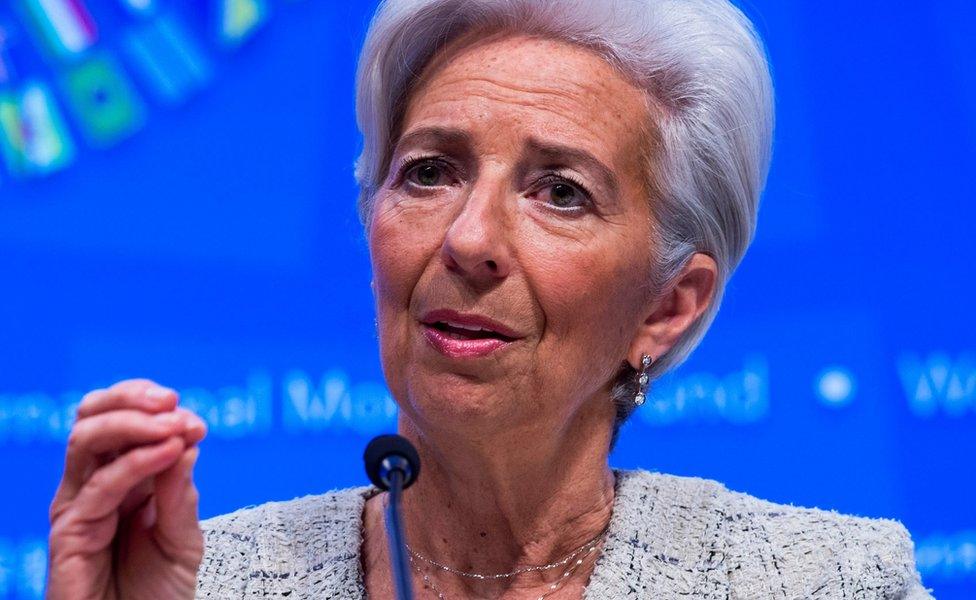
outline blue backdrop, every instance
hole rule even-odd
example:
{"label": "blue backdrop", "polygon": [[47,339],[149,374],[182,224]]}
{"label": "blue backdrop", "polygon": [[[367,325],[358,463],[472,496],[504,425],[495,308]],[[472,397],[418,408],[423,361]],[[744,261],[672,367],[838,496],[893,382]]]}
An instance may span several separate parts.
{"label": "blue backdrop", "polygon": [[[0,463],[5,483],[0,500],[0,598],[39,598],[43,587],[48,504],[57,483],[74,405],[85,391],[128,377],[150,377],[174,387],[211,424],[197,472],[204,518],[250,504],[364,483],[359,452],[371,434],[393,428],[395,409],[381,381],[373,324],[368,257],[354,208],[353,162],[360,146],[353,113],[354,62],[375,2],[282,1],[160,2],[146,10],[136,0],[63,0],[62,22],[46,22],[32,0],[0,3],[0,135],[6,139],[0,175]],[[976,597],[976,348],[973,160],[976,155],[976,9],[965,0],[909,3],[750,1],[745,7],[767,41],[778,94],[775,156],[755,242],[729,286],[725,303],[704,343],[681,369],[661,381],[622,435],[613,463],[718,479],[733,488],[773,500],[903,520],[914,536],[923,579],[944,600]]]}

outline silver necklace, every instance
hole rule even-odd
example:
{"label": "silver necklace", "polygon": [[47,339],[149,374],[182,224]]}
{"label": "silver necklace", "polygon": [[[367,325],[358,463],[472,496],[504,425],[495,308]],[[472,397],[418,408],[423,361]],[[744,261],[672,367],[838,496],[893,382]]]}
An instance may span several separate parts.
{"label": "silver necklace", "polygon": [[[540,566],[530,570],[541,570],[564,564],[582,552],[583,556],[573,561],[563,574],[555,581],[549,587],[537,600],[543,600],[557,591],[576,569],[581,566],[590,553],[595,552],[597,547],[606,531],[605,529],[601,534],[558,563]],[[422,578],[425,587],[434,592],[439,600],[448,600],[426,571],[422,570],[415,560],[415,554],[411,549],[409,559],[412,567]],[[489,576],[475,577],[477,578],[486,579],[493,578]],[[439,564],[429,561],[433,565],[443,568]],[[416,555],[423,560],[427,560],[420,556]],[[528,572],[528,568],[521,572]],[[468,574],[472,576],[481,574]],[[493,577],[497,579],[502,577]]]}
{"label": "silver necklace", "polygon": [[512,577],[519,574],[537,571],[542,571],[569,564],[569,566],[558,579],[549,585],[549,589],[537,599],[542,600],[557,591],[573,572],[580,567],[589,555],[596,551],[597,547],[608,531],[609,526],[596,536],[588,541],[560,560],[549,564],[523,567],[507,573],[493,574],[485,574],[462,571],[445,565],[421,555],[405,544],[409,554],[409,562],[414,569],[422,578],[424,585],[434,592],[439,600],[446,600],[445,596],[432,579],[429,574],[415,562],[419,560],[439,569],[458,576],[484,580],[494,580]]}
{"label": "silver necklace", "polygon": [[461,577],[472,578],[482,580],[492,580],[510,578],[523,573],[548,570],[565,565],[589,547],[594,547],[608,531],[608,527],[563,558],[555,562],[543,565],[535,565],[519,568],[506,573],[486,574],[462,571],[440,563],[424,556],[415,551],[407,543],[405,546],[411,556],[439,569]]}

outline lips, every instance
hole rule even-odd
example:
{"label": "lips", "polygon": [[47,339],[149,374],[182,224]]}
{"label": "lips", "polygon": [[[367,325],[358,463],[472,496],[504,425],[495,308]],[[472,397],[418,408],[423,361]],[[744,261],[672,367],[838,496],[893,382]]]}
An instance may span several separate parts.
{"label": "lips", "polygon": [[503,348],[518,340],[520,336],[508,326],[482,315],[460,313],[450,310],[440,309],[426,313],[421,320],[425,337],[434,349],[446,356],[453,358],[474,358],[486,356]]}

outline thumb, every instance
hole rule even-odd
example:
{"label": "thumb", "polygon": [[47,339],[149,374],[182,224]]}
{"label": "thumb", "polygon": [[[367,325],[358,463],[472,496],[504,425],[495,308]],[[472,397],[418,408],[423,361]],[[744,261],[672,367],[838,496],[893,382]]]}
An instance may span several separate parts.
{"label": "thumb", "polygon": [[198,492],[192,480],[193,469],[199,454],[199,446],[192,446],[184,451],[176,463],[156,477],[155,486],[155,537],[162,551],[171,558],[178,561],[187,560],[198,561],[203,549],[203,540],[198,521]]}

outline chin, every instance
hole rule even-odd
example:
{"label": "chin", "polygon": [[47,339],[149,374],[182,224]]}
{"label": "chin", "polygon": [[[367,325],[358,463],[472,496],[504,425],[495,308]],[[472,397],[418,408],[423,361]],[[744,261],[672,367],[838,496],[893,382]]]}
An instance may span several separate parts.
{"label": "chin", "polygon": [[446,372],[434,373],[424,373],[417,368],[406,382],[407,395],[401,405],[407,416],[420,422],[424,431],[443,429],[454,431],[489,431],[511,426],[517,419],[520,406],[511,389],[496,382],[482,381],[467,375]]}

